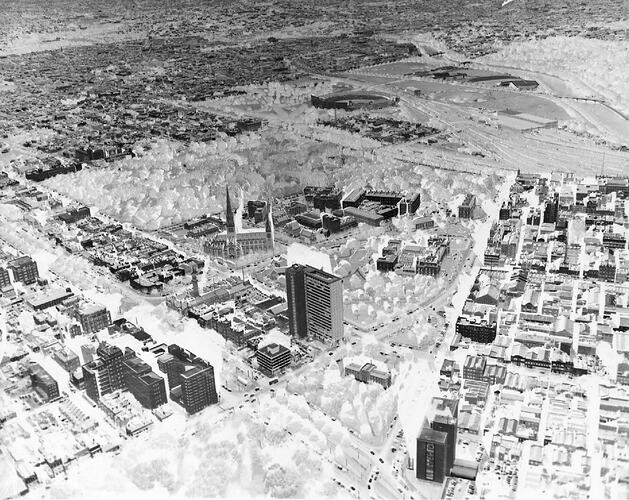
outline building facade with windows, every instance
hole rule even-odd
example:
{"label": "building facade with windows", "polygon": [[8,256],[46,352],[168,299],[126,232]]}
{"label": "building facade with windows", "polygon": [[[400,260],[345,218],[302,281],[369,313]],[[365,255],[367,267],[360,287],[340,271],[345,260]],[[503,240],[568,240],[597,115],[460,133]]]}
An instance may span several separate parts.
{"label": "building facade with windows", "polygon": [[10,287],[11,284],[10,275],[7,269],[3,267],[0,266],[0,291]]}
{"label": "building facade with windows", "polygon": [[195,413],[210,405],[219,402],[215,384],[214,370],[211,364],[177,345],[173,344],[168,347],[168,352],[158,358],[158,368],[167,375],[171,398],[185,408],[188,413]]}
{"label": "building facade with windows", "polygon": [[417,441],[416,474],[417,479],[441,483],[445,480],[447,473],[447,434],[443,432],[437,431],[426,427],[422,429]]}
{"label": "building facade with windows", "polygon": [[104,342],[99,345],[96,352],[98,358],[82,366],[85,387],[87,395],[94,401],[98,401],[102,396],[113,392],[116,390],[125,388],[123,360],[124,356],[123,352],[117,347]]}
{"label": "building facade with windows", "polygon": [[310,268],[305,272],[306,318],[308,333],[326,344],[342,340],[344,336],[343,319],[343,291],[342,280],[338,277],[318,269]]}
{"label": "building facade with windows", "polygon": [[343,287],[341,278],[310,266],[294,265],[286,270],[286,281],[288,304],[289,327],[291,335],[299,337],[312,336],[327,344],[340,341],[344,337],[343,318]]}
{"label": "building facade with windows", "polygon": [[274,343],[272,343],[256,350],[256,356],[260,370],[266,375],[270,377],[275,376],[291,364],[292,358],[291,351],[284,346]]}
{"label": "building facade with windows", "polygon": [[476,199],[475,195],[467,194],[463,202],[458,208],[458,214],[459,218],[464,219],[472,219],[474,210],[476,206]]}
{"label": "building facade with windows", "polygon": [[288,311],[289,321],[289,329],[291,337],[304,338],[307,336],[307,326],[305,310],[306,306],[305,299],[305,267],[296,264],[286,269],[285,273]]}
{"label": "building facade with windows", "polygon": [[189,414],[194,414],[209,406],[218,402],[218,398],[215,385],[214,371],[212,365],[205,366],[207,367],[197,366],[188,367],[181,375],[181,403]]}
{"label": "building facade with windows", "polygon": [[416,477],[420,479],[442,483],[450,473],[456,458],[457,431],[458,421],[458,400],[446,398],[433,398],[420,434],[417,438]]}
{"label": "building facade with windows", "polygon": [[132,356],[123,362],[125,386],[144,407],[150,409],[154,409],[166,403],[167,403],[166,387],[162,377],[153,372],[150,366],[139,358],[131,350]]}
{"label": "building facade with windows", "polygon": [[91,305],[79,310],[79,318],[84,334],[90,334],[102,330],[111,324],[111,317],[109,311],[104,306],[96,305]]}
{"label": "building facade with windows", "polygon": [[29,368],[29,373],[32,386],[41,397],[47,401],[57,398],[60,395],[57,381],[45,370],[40,365],[33,363]]}
{"label": "building facade with windows", "polygon": [[386,389],[391,386],[391,376],[390,372],[380,370],[372,363],[359,364],[357,363],[350,363],[345,367],[344,374],[345,376],[352,375],[357,380],[364,383],[369,383],[374,382],[380,384]]}
{"label": "building facade with windows", "polygon": [[432,414],[429,422],[432,429],[446,434],[446,474],[448,475],[455,462],[457,438],[458,438],[457,428],[458,420],[458,399],[440,398],[441,397],[433,398],[432,405]]}
{"label": "building facade with windows", "polygon": [[27,285],[35,283],[39,276],[38,268],[36,263],[30,256],[24,256],[8,261],[7,268],[11,270],[13,274],[13,282],[20,282]]}

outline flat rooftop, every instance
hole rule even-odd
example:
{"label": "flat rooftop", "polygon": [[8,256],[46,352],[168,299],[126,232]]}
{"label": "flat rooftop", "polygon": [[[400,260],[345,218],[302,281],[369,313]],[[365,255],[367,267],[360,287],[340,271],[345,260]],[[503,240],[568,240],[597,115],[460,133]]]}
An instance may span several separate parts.
{"label": "flat rooftop", "polygon": [[8,264],[10,266],[19,266],[33,261],[32,260],[29,256],[22,256],[9,261]]}
{"label": "flat rooftop", "polygon": [[432,429],[428,427],[424,427],[420,432],[419,439],[436,443],[444,444],[445,446],[447,439],[447,433],[443,432]]}
{"label": "flat rooftop", "polygon": [[274,358],[279,356],[287,352],[290,352],[289,349],[282,345],[276,343],[272,343],[259,348],[258,351],[259,353],[270,358]]}
{"label": "flat rooftop", "polygon": [[307,269],[307,275],[315,277],[317,280],[325,282],[330,284],[335,282],[340,281],[341,278],[332,274],[326,272],[320,269],[313,268],[312,266]]}
{"label": "flat rooftop", "polygon": [[106,309],[104,306],[96,304],[89,304],[82,307],[80,309],[80,313],[84,315],[88,315],[95,314],[102,311]]}
{"label": "flat rooftop", "polygon": [[63,289],[55,289],[44,294],[33,296],[28,299],[28,303],[33,307],[41,306],[50,302],[58,300],[62,300],[69,297],[74,294]]}

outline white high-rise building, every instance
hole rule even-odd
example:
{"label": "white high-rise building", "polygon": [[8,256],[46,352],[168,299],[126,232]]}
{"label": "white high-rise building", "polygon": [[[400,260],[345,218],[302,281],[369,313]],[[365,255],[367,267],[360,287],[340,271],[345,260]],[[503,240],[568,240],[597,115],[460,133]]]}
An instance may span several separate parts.
{"label": "white high-rise building", "polygon": [[312,335],[325,343],[330,343],[342,340],[344,336],[343,317],[343,288],[341,278],[318,269],[308,267],[304,274],[306,313],[306,321],[308,334]]}

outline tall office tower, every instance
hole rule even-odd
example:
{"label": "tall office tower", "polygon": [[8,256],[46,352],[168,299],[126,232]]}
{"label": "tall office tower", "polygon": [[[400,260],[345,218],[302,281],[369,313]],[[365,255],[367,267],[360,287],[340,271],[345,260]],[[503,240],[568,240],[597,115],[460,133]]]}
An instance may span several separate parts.
{"label": "tall office tower", "polygon": [[158,358],[158,366],[161,371],[167,374],[171,398],[182,406],[190,413],[195,413],[210,405],[218,402],[213,366],[206,361],[177,345],[173,344],[168,347],[168,353],[164,354]]}
{"label": "tall office tower", "polygon": [[446,474],[449,474],[455,460],[457,438],[458,412],[458,399],[437,398],[433,398],[432,402],[433,408],[432,417],[430,421],[430,426],[433,430],[445,433],[447,437],[446,446]]}
{"label": "tall office tower", "polygon": [[181,375],[181,402],[189,414],[195,413],[210,405],[218,402],[218,397],[216,391],[213,367],[211,365],[206,367],[198,366],[189,366]]}
{"label": "tall office tower", "polygon": [[132,356],[123,362],[125,381],[125,386],[144,407],[150,409],[154,409],[166,403],[167,399],[164,379],[152,371],[150,366],[144,362],[131,351]]}
{"label": "tall office tower", "polygon": [[126,359],[121,349],[102,341],[98,347],[96,353],[99,358],[109,369],[109,376],[113,389],[122,389],[125,387],[124,380],[124,372],[123,361]]}
{"label": "tall office tower", "polygon": [[286,270],[286,282],[288,303],[289,325],[291,335],[303,338],[307,335],[311,335],[326,343],[337,341],[343,338],[343,293],[342,280],[338,277],[312,267],[295,264]]}
{"label": "tall office tower", "polygon": [[420,479],[441,482],[449,475],[456,457],[458,399],[433,398],[421,432],[417,440],[416,471],[416,477]]}
{"label": "tall office tower", "polygon": [[448,472],[447,463],[447,434],[424,426],[417,440],[416,477],[419,479],[443,483]]}
{"label": "tall office tower", "polygon": [[343,322],[343,291],[342,280],[338,277],[318,269],[308,267],[305,272],[306,320],[308,333],[325,343],[337,342],[344,337]]}
{"label": "tall office tower", "polygon": [[553,199],[546,202],[543,219],[543,223],[556,223],[558,218],[559,206],[559,194],[554,192]]}
{"label": "tall office tower", "polygon": [[97,349],[97,359],[83,366],[83,373],[87,395],[94,401],[98,401],[100,397],[116,390],[125,388],[124,371],[123,363],[124,359],[123,353],[118,347],[102,342]]}
{"label": "tall office tower", "polygon": [[294,337],[303,338],[307,336],[307,332],[305,294],[305,267],[297,264],[286,269],[285,278],[286,276],[286,287],[288,307],[289,323],[290,335]]}

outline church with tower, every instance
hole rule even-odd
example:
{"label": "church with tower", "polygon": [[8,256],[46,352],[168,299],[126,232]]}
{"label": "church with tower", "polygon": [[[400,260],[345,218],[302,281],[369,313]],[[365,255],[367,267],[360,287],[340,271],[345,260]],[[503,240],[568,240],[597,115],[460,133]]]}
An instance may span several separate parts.
{"label": "church with tower", "polygon": [[264,229],[253,228],[237,230],[235,225],[234,212],[231,202],[228,187],[226,187],[226,205],[225,212],[226,220],[226,230],[211,237],[206,240],[203,247],[205,253],[212,257],[218,257],[227,260],[236,260],[247,255],[255,253],[272,252],[274,249],[274,233],[270,205],[268,202],[264,219]]}

